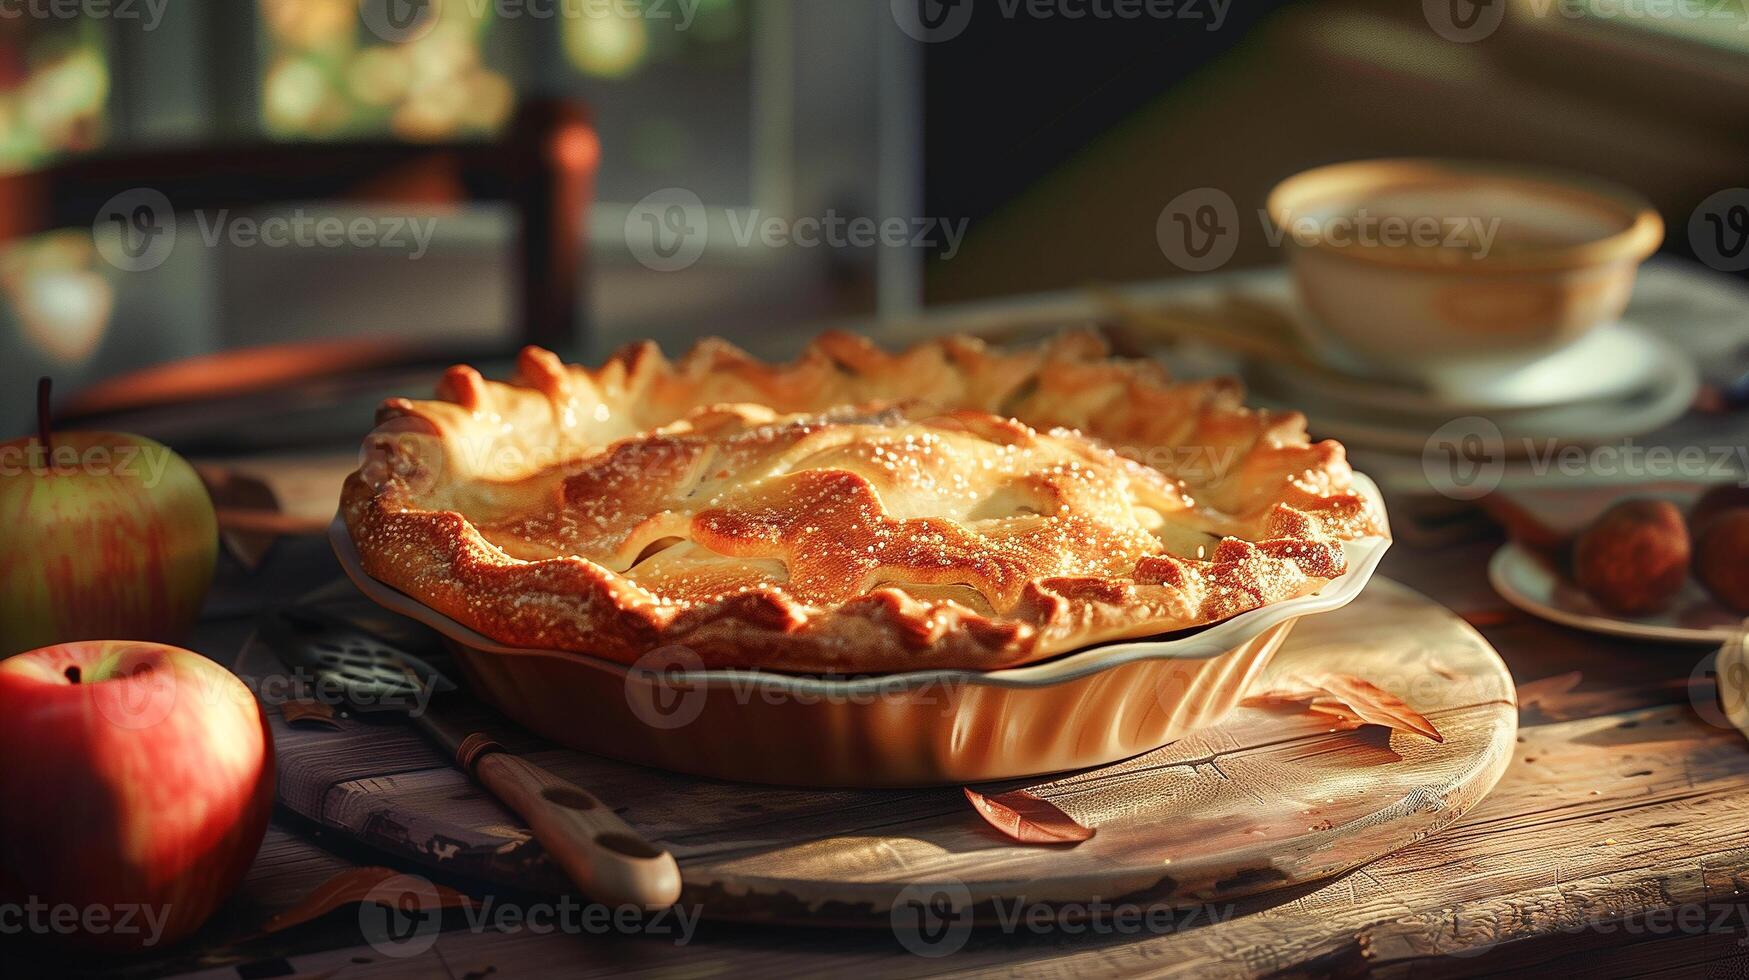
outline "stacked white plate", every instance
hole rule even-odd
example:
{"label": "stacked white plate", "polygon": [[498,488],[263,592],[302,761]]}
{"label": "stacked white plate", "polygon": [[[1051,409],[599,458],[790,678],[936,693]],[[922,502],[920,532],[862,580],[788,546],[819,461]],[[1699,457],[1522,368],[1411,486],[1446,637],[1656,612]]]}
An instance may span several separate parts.
{"label": "stacked white plate", "polygon": [[1567,347],[1532,361],[1509,364],[1463,364],[1433,371],[1414,381],[1381,378],[1347,359],[1331,344],[1315,344],[1327,359],[1321,372],[1281,363],[1251,363],[1246,372],[1258,400],[1307,410],[1316,435],[1338,439],[1354,447],[1420,454],[1433,431],[1453,419],[1479,415],[1499,428],[1508,456],[1545,444],[1594,445],[1644,434],[1674,421],[1690,407],[1701,383],[1697,367],[1685,353],[1663,338],[1628,321],[1601,325]]}

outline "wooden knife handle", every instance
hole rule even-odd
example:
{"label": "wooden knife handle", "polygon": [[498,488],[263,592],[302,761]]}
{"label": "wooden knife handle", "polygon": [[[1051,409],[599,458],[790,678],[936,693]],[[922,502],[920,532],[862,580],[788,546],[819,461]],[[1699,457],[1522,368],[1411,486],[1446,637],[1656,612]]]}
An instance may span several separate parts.
{"label": "wooden knife handle", "polygon": [[674,904],[681,892],[681,876],[673,855],[649,842],[592,794],[526,760],[502,751],[489,751],[475,758],[471,767],[477,779],[528,823],[535,838],[586,897],[610,906],[631,905],[653,910]]}

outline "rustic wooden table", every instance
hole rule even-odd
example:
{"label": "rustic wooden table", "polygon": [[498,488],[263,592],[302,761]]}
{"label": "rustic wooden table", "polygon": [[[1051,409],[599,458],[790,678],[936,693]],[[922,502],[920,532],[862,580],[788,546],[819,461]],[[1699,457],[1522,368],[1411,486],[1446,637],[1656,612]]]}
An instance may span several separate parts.
{"label": "rustic wooden table", "polygon": [[[356,906],[341,908],[306,925],[263,936],[262,925],[347,868],[384,863],[381,856],[279,814],[248,878],[227,908],[188,945],[142,961],[71,964],[81,970],[244,978],[290,975],[475,977],[553,972],[577,975],[636,973],[701,976],[731,973],[912,976],[974,973],[1172,975],[1363,974],[1428,976],[1550,970],[1635,975],[1740,975],[1749,970],[1749,744],[1711,708],[1715,695],[1703,648],[1654,646],[1583,635],[1515,613],[1487,587],[1483,569],[1495,540],[1431,549],[1398,544],[1381,570],[1463,612],[1496,645],[1521,685],[1578,670],[1583,678],[1568,691],[1556,684],[1521,710],[1518,752],[1495,791],[1460,821],[1438,835],[1323,884],[1101,930],[1056,925],[975,931],[956,954],[937,959],[913,955],[885,930],[855,931],[682,922],[644,923],[631,935],[578,914],[524,924],[504,909],[533,909],[546,900],[494,896],[497,912],[485,928],[454,912],[429,948],[400,959],[368,944]],[[285,539],[253,575],[234,574],[218,599],[197,645],[220,660],[235,654],[248,631],[250,599],[295,595],[335,571],[319,540]],[[48,966],[38,951],[10,944],[0,955],[0,972],[18,976]]]}
{"label": "rustic wooden table", "polygon": [[[1495,645],[1521,686],[1579,671],[1577,684],[1546,683],[1520,705],[1517,751],[1495,790],[1457,823],[1412,846],[1323,883],[1105,929],[1069,922],[976,930],[954,955],[933,959],[910,953],[889,930],[834,930],[666,920],[627,930],[543,899],[493,895],[497,914],[482,926],[456,911],[429,945],[366,936],[357,906],[342,907],[294,928],[263,934],[264,925],[343,871],[385,862],[385,856],[279,812],[247,880],[226,908],[191,941],[171,951],[121,962],[81,962],[19,942],[0,942],[0,977],[75,972],[251,978],[294,975],[464,977],[543,975],[957,975],[968,974],[1177,976],[1569,974],[1749,976],[1749,745],[1718,711],[1709,649],[1614,640],[1558,627],[1519,613],[1492,592],[1484,571],[1499,534],[1473,524],[1430,544],[1402,532],[1380,571],[1462,613]],[[227,664],[242,650],[254,611],[332,580],[338,570],[322,539],[286,538],[253,573],[227,566],[195,646]],[[1743,333],[1741,297],[1653,266],[1629,311],[1647,322],[1683,323],[1697,355]],[[1673,445],[1742,445],[1741,422],[1690,419],[1660,441]],[[439,879],[439,884],[481,893],[479,882]]]}

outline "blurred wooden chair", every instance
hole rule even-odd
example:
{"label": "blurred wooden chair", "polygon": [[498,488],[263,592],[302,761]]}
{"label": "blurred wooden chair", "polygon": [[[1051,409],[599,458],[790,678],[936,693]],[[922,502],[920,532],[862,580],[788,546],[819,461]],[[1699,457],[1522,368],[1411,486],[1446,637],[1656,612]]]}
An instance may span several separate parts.
{"label": "blurred wooden chair", "polygon": [[[516,343],[502,345],[502,354],[525,342],[571,351],[584,342],[584,279],[587,213],[599,159],[599,142],[586,108],[572,101],[533,100],[523,103],[500,140],[479,142],[411,143],[389,141],[273,142],[95,154],[0,178],[0,242],[61,228],[91,227],[114,196],[136,188],[157,189],[179,212],[266,207],[309,202],[361,202],[406,206],[507,202],[515,211]],[[417,341],[339,340],[238,349],[142,370],[105,381],[77,393],[58,413],[69,419],[87,419],[166,406],[212,401],[316,378],[457,357],[462,351],[424,349]]]}

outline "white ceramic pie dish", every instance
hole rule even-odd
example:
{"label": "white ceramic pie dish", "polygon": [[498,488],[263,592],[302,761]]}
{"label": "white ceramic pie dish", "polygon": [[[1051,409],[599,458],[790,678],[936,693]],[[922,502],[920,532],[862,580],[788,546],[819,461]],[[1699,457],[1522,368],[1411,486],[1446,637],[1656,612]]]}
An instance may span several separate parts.
{"label": "white ceramic pie dish", "polygon": [[1300,617],[1339,609],[1359,596],[1391,542],[1377,485],[1357,472],[1355,486],[1373,503],[1386,534],[1345,543],[1348,571],[1316,593],[1271,604],[1169,639],[1109,643],[1025,666],[997,671],[936,670],[835,679],[752,670],[704,670],[684,648],[660,648],[631,667],[579,653],[511,647],[492,640],[365,574],[342,519],[330,525],[330,540],[347,575],[372,601],[433,628],[445,638],[474,692],[507,716],[544,737],[581,750],[638,763],[718,778],[793,785],[870,787],[968,783],[1029,776],[1095,766],[1143,753],[1217,721],[1236,705]]}

